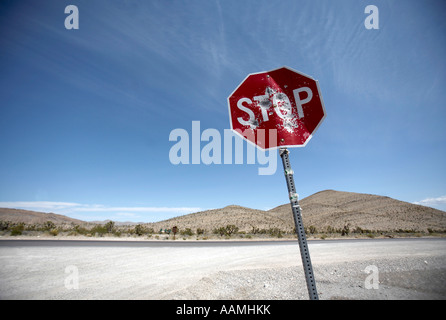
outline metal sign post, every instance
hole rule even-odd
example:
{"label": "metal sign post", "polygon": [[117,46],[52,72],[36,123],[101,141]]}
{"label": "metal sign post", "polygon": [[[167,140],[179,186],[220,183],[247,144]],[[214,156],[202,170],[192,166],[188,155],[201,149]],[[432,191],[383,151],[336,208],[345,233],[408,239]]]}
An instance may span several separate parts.
{"label": "metal sign post", "polygon": [[310,299],[318,301],[318,296],[313,272],[297,194],[294,183],[293,174],[289,161],[287,147],[304,147],[312,137],[326,116],[325,109],[318,81],[307,75],[285,66],[280,68],[268,71],[249,74],[232,93],[228,98],[228,102],[230,126],[233,131],[244,139],[262,150],[279,148],[283,163],[298,240]]}
{"label": "metal sign post", "polygon": [[319,300],[312,266],[302,218],[301,211],[298,201],[293,175],[289,159],[289,152],[287,148],[280,148],[280,156],[281,156],[288,188],[294,221],[299,244],[302,261],[310,300]]}

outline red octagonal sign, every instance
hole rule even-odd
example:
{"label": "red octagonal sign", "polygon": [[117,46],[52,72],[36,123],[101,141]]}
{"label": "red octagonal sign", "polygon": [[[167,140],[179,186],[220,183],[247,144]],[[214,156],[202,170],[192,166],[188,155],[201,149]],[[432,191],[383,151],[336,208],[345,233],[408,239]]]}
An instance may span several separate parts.
{"label": "red octagonal sign", "polygon": [[250,74],[244,80],[228,98],[231,129],[251,143],[262,149],[269,149],[281,147],[300,147],[306,145],[325,117],[325,109],[317,80],[313,78],[287,67],[283,67],[272,71]]}

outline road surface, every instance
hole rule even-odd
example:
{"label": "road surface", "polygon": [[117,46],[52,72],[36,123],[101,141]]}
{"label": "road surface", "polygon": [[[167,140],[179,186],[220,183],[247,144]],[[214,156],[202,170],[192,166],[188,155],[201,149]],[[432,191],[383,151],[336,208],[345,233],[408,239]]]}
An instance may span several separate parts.
{"label": "road surface", "polygon": [[[308,299],[297,241],[242,241],[236,242],[192,241],[104,241],[0,240],[0,299]],[[446,299],[446,239],[434,239],[420,238],[414,239],[326,240],[308,242],[320,299]]]}

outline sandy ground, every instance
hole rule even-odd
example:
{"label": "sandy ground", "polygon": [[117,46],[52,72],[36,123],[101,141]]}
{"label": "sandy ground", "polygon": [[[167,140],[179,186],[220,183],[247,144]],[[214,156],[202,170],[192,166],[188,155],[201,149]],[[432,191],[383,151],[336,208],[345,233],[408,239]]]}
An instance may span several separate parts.
{"label": "sandy ground", "polygon": [[[297,242],[276,242],[278,243],[219,245],[177,246],[170,244],[149,247],[135,246],[51,246],[0,246],[0,299],[304,299],[308,298]],[[386,240],[319,241],[308,241],[320,299],[446,299],[446,239],[390,239]]]}

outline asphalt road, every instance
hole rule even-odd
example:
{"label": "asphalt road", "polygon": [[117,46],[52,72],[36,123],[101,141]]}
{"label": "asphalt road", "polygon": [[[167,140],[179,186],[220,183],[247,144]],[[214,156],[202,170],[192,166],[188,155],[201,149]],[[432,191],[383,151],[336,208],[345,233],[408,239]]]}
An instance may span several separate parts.
{"label": "asphalt road", "polygon": [[[297,241],[197,241],[106,241],[36,240],[0,240],[0,299],[306,299],[306,290]],[[446,239],[418,239],[322,240],[308,242],[317,284],[321,299],[446,299]],[[374,283],[378,288],[372,288]]]}
{"label": "asphalt road", "polygon": [[[9,239],[7,240],[0,240],[0,247],[25,247],[29,246],[42,247],[125,247],[129,248],[136,247],[212,247],[243,246],[274,245],[287,244],[297,242],[288,240],[280,241],[213,241],[209,240],[203,241],[188,241],[178,240],[174,241],[170,240],[127,240],[123,241],[117,240],[21,240]],[[335,241],[347,241],[345,240],[332,240]]]}
{"label": "asphalt road", "polygon": [[[47,239],[43,240],[35,239],[0,239],[0,247],[89,247],[125,247],[129,248],[134,247],[222,247],[245,246],[250,246],[287,245],[297,243],[297,240],[243,240],[228,240],[216,241],[208,240],[204,241],[160,240],[127,240],[123,241],[119,240],[93,240]],[[357,242],[378,243],[390,243],[394,244],[398,242],[403,242],[408,243],[412,241],[419,242],[421,239],[423,242],[434,241],[446,241],[446,238],[414,238],[376,239],[367,239],[350,239],[308,240],[309,243],[353,243]]]}

